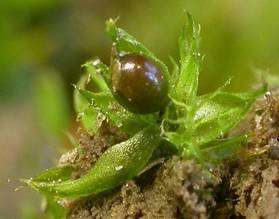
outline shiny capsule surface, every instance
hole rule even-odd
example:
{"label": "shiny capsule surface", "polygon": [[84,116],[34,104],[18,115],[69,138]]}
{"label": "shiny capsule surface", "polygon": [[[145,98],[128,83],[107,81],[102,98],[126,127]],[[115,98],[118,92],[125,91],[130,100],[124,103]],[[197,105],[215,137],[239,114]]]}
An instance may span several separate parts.
{"label": "shiny capsule surface", "polygon": [[141,55],[133,54],[128,54],[114,60],[112,64],[112,87],[114,92],[118,98],[120,103],[133,112],[143,114],[152,113],[160,110],[164,107],[167,102],[168,83],[167,78],[162,71],[154,62],[147,58]]}

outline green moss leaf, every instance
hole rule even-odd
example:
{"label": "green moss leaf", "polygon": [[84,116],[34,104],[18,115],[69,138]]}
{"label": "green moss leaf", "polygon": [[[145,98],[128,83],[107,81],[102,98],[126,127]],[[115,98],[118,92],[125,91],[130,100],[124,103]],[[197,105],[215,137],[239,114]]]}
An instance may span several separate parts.
{"label": "green moss leaf", "polygon": [[192,132],[191,142],[197,145],[200,145],[211,141],[221,136],[226,133],[242,120],[249,110],[251,106],[257,98],[265,92],[266,92],[266,87],[264,84],[261,88],[254,92],[246,93],[232,93],[226,92],[221,89],[209,95],[202,96],[198,98],[197,106],[195,110],[194,117]]}
{"label": "green moss leaf", "polygon": [[[174,133],[172,130],[171,132],[167,129],[165,133],[166,139],[173,143],[181,150],[186,147],[192,147],[192,151],[196,151],[195,154],[197,154],[196,147],[188,145],[192,143],[188,141],[191,137],[193,124],[194,110],[196,107],[196,101],[198,86],[198,80],[200,69],[201,60],[202,58],[199,52],[200,36],[200,26],[193,21],[192,16],[188,14],[188,22],[184,26],[181,34],[178,41],[180,54],[180,58],[179,67],[172,61],[174,65],[174,69],[170,84],[171,84],[170,94],[169,95],[172,102],[175,106],[176,111],[174,114],[174,110],[169,107],[166,112],[172,111],[172,119],[169,115],[165,115],[167,125],[168,124],[172,124],[178,126]],[[176,114],[176,119],[173,115]]]}
{"label": "green moss leaf", "polygon": [[149,126],[138,133],[128,140],[113,146],[104,152],[93,167],[88,174],[76,180],[68,180],[60,183],[56,181],[55,182],[30,180],[23,181],[35,189],[46,194],[61,197],[70,197],[74,198],[98,193],[113,188],[138,175],[146,165],[160,142],[159,130],[154,126]]}
{"label": "green moss leaf", "polygon": [[74,102],[75,108],[78,114],[78,120],[82,122],[83,125],[90,134],[96,133],[101,124],[104,119],[108,119],[113,124],[121,129],[129,135],[133,135],[146,126],[151,124],[155,124],[157,120],[158,115],[152,114],[144,115],[134,114],[128,111],[123,107],[119,104],[112,94],[109,88],[109,73],[108,68],[103,63],[98,60],[94,60],[85,64],[86,72],[82,77],[79,82],[75,87],[74,96]]}
{"label": "green moss leaf", "polygon": [[175,145],[181,153],[202,159],[202,153],[200,150],[200,146],[212,141],[222,136],[231,129],[244,118],[253,103],[259,95],[263,94],[266,90],[266,86],[262,86],[258,91],[247,93],[230,93],[224,91],[225,85],[216,91],[202,96],[197,96],[198,84],[198,78],[200,70],[200,66],[202,58],[199,52],[200,36],[200,27],[195,23],[190,15],[188,15],[188,22],[184,27],[181,36],[179,37],[180,63],[179,68],[174,62],[174,72],[171,81],[170,97],[173,104],[169,106],[164,115],[164,119],[161,127],[166,140]]}
{"label": "green moss leaf", "polygon": [[116,25],[116,21],[112,19],[109,19],[106,23],[106,28],[107,32],[110,36],[112,39],[114,43],[114,45],[118,53],[122,54],[129,53],[134,53],[143,55],[148,58],[149,58],[155,62],[161,68],[168,80],[169,76],[169,72],[167,66],[161,61],[149,50],[142,44],[139,42],[132,36],[122,29],[117,27]]}
{"label": "green moss leaf", "polygon": [[[107,102],[106,96],[101,94],[110,92],[104,77],[107,73],[108,69],[101,61],[97,59],[92,61],[91,61],[84,64],[85,72],[80,79],[78,83],[75,87],[74,94],[74,107],[77,114],[78,121],[80,121],[86,130],[91,134],[95,133],[101,125],[102,118],[100,118],[100,114],[99,110],[92,107],[93,102],[88,102],[88,98],[84,94],[80,92],[80,89],[84,89],[89,87],[93,92],[94,90],[96,98],[99,101],[103,102],[103,101]],[[104,98],[104,100],[101,99]]]}
{"label": "green moss leaf", "polygon": [[[148,115],[144,115],[134,114],[128,111],[118,103],[110,92],[105,92],[95,93],[78,88],[77,89],[81,94],[89,103],[93,103],[88,107],[98,114],[103,116],[111,121],[115,125],[120,128],[127,133],[131,135],[135,134],[137,132],[147,126],[153,124],[155,124],[157,119],[157,115],[150,114]],[[95,118],[94,121],[97,122],[98,118]]]}
{"label": "green moss leaf", "polygon": [[231,137],[231,138],[214,141],[207,144],[201,146],[201,157],[203,157],[203,159],[214,163],[218,163],[225,159],[227,159],[237,153],[241,149],[242,145],[246,143],[247,141],[248,136],[247,135],[243,135],[241,136]]}
{"label": "green moss leaf", "polygon": [[87,84],[90,83],[91,83],[91,87],[93,90],[91,91],[97,92],[108,91],[109,89],[108,85],[107,84],[107,78],[110,74],[109,73],[109,69],[100,59],[96,58],[83,64],[82,67],[85,68],[85,69],[87,73]]}
{"label": "green moss leaf", "polygon": [[[57,167],[49,169],[48,169],[40,174],[36,176],[31,179],[32,181],[41,182],[47,182],[60,181],[64,181],[69,179],[71,175],[74,170],[75,169],[71,166],[63,166],[61,167]],[[27,180],[22,180],[25,181]]]}
{"label": "green moss leaf", "polygon": [[[96,133],[100,126],[103,120],[106,119],[105,115],[107,116],[110,111],[109,107],[115,101],[111,93],[106,80],[106,77],[109,77],[108,67],[104,64],[98,59],[88,62],[83,65],[86,71],[79,81],[75,87],[74,94],[74,103],[75,109],[78,114],[77,118],[83,125],[86,130],[91,134]],[[109,118],[115,122],[117,126],[120,126],[120,120],[115,116],[115,112],[112,112]],[[86,89],[92,90],[90,91]]]}
{"label": "green moss leaf", "polygon": [[98,119],[98,113],[94,108],[90,107],[88,107],[82,112],[78,114],[78,121],[80,121],[83,125],[83,126],[87,131],[88,133],[92,134],[96,133],[99,128],[101,125],[103,119],[100,116]]}
{"label": "green moss leaf", "polygon": [[181,152],[186,147],[192,147],[192,151],[196,151],[195,154],[197,154],[196,147],[191,145],[190,139],[193,125],[194,111],[196,105],[196,101],[198,86],[198,80],[200,69],[201,60],[202,58],[199,52],[200,36],[200,26],[193,21],[192,16],[188,14],[188,22],[184,26],[178,41],[180,54],[180,59],[179,66],[173,61],[174,68],[172,76],[170,80],[171,87],[169,96],[173,104],[168,107],[164,116],[164,121],[163,132],[165,135],[167,140],[176,145]]}
{"label": "green moss leaf", "polygon": [[[180,57],[180,68],[179,66],[180,71],[176,70],[171,79],[173,87],[170,91],[170,97],[175,100],[187,104],[188,107],[190,107],[194,99],[197,94],[198,86],[198,78],[199,76],[201,59],[202,59],[200,52],[199,54],[200,34],[200,26],[193,21],[192,16],[188,13],[188,22],[184,26],[178,42],[179,43]],[[174,68],[177,69],[177,67]]]}

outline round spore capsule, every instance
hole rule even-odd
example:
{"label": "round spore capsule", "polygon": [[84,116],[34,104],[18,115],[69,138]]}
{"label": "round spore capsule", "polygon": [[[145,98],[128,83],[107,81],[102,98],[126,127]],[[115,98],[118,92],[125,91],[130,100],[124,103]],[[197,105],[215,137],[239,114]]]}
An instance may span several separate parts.
{"label": "round spore capsule", "polygon": [[135,54],[128,54],[118,58],[113,61],[112,66],[112,87],[115,94],[120,103],[133,112],[143,114],[151,113],[159,111],[163,109],[167,102],[168,85],[168,81],[166,76],[160,68],[159,66],[149,59],[141,55]]}

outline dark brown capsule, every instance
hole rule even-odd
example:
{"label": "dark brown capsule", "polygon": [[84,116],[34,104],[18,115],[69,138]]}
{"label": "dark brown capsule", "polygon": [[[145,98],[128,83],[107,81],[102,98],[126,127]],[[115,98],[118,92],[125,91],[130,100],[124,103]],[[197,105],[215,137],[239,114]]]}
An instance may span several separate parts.
{"label": "dark brown capsule", "polygon": [[147,58],[141,55],[133,54],[128,54],[114,60],[112,64],[112,87],[120,103],[133,112],[138,113],[144,114],[151,113],[162,110],[167,103],[168,83],[167,77],[159,67],[154,62]]}

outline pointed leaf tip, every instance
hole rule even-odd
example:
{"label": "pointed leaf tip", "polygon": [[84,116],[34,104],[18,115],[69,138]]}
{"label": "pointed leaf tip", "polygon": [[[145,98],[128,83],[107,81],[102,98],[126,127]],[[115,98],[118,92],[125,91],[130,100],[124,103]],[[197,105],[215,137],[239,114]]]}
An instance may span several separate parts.
{"label": "pointed leaf tip", "polygon": [[118,19],[114,19],[110,18],[110,19],[106,21],[106,31],[110,37],[114,40],[116,40],[117,36],[117,28],[116,23]]}

